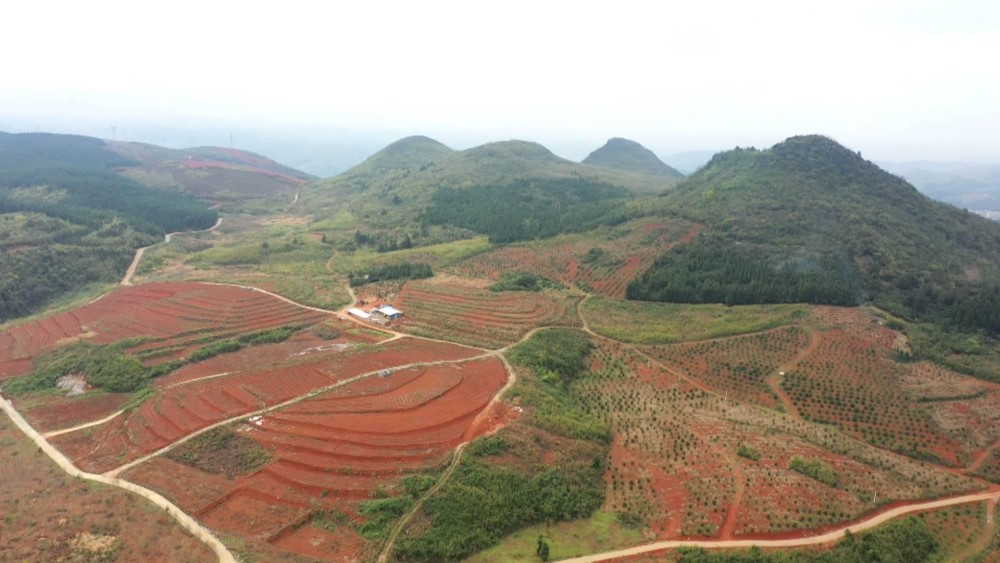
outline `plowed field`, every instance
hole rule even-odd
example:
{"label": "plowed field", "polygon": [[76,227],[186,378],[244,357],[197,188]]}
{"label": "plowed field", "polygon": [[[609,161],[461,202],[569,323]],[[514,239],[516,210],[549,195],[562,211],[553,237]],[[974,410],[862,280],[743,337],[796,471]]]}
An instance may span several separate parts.
{"label": "plowed field", "polygon": [[130,350],[152,364],[183,356],[210,341],[235,335],[286,325],[315,323],[330,315],[299,307],[261,292],[239,287],[194,283],[152,283],[118,290],[80,308],[15,326],[0,334],[0,380],[30,371],[32,358],[60,343],[75,339],[86,339],[97,344],[105,344],[128,338],[145,337],[148,341]]}

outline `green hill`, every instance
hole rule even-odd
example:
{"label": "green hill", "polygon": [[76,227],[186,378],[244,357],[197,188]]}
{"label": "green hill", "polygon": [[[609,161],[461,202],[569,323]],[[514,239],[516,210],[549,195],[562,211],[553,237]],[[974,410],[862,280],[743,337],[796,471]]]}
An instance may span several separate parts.
{"label": "green hill", "polygon": [[708,232],[692,244],[669,253],[629,287],[629,298],[670,301],[743,303],[803,301],[817,303],[851,304],[869,301],[906,319],[943,323],[957,328],[1000,332],[1000,285],[996,282],[1000,263],[1000,225],[926,197],[902,179],[888,173],[830,139],[819,136],[792,137],[768,150],[738,149],[716,155],[706,166],[664,195],[664,205],[684,217],[710,226]]}
{"label": "green hill", "polygon": [[550,236],[557,233],[590,228],[601,223],[622,220],[624,204],[638,194],[657,194],[677,182],[671,178],[657,178],[644,174],[576,163],[559,157],[537,143],[521,141],[495,142],[456,152],[427,137],[409,137],[393,143],[346,173],[309,184],[303,195],[304,207],[316,220],[317,231],[327,226],[350,224],[349,236],[359,230],[373,242],[410,239],[417,247],[484,234],[498,242]]}
{"label": "green hill", "polygon": [[683,175],[660,160],[654,153],[637,142],[621,138],[611,138],[605,145],[591,153],[581,162],[591,165],[673,179],[681,179]]}
{"label": "green hill", "polygon": [[217,212],[207,209],[205,204],[183,194],[146,187],[115,172],[117,168],[133,166],[137,163],[109,150],[102,140],[87,137],[38,133],[17,135],[0,133],[0,321],[34,312],[62,295],[79,289],[83,284],[114,282],[124,273],[136,248],[158,242],[166,232],[208,228],[217,220]]}

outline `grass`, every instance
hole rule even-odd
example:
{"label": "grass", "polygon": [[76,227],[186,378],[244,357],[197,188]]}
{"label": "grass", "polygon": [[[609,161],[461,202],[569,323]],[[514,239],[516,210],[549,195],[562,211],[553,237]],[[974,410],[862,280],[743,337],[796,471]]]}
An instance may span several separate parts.
{"label": "grass", "polygon": [[633,344],[665,344],[684,341],[693,341],[756,332],[801,321],[809,315],[809,307],[802,305],[752,305],[748,306],[694,305],[620,301],[595,296],[584,304],[582,312],[592,330],[605,337]]}
{"label": "grass", "polygon": [[542,524],[525,528],[508,536],[499,544],[471,557],[467,561],[478,563],[498,563],[512,561],[538,561],[536,550],[538,537],[543,536],[550,548],[550,560],[557,560],[610,550],[642,543],[645,539],[641,532],[621,526],[614,512],[597,511],[588,519],[557,523],[550,525]]}

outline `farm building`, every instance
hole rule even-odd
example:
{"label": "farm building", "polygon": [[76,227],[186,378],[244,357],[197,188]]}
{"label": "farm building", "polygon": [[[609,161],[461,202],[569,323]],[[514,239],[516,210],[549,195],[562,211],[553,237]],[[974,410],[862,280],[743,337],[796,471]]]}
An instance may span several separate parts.
{"label": "farm building", "polygon": [[351,308],[346,312],[350,315],[363,320],[368,320],[371,316],[370,314],[360,309],[356,308]]}
{"label": "farm building", "polygon": [[390,319],[397,319],[403,316],[403,312],[397,309],[390,305],[386,304],[376,308],[372,309],[372,314],[379,314],[384,316]]}

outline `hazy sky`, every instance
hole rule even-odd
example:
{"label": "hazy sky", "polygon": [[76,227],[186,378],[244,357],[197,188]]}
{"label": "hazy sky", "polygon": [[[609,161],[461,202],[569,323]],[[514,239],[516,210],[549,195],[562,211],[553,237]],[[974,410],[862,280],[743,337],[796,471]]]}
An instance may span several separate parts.
{"label": "hazy sky", "polygon": [[1000,1],[899,1],[607,2],[506,1],[310,2],[284,1],[58,2],[7,2],[0,31],[0,118],[140,119],[167,125],[226,120],[249,124],[310,124],[434,134],[445,138],[467,132],[485,137],[594,142],[625,135],[664,152],[749,145],[766,146],[796,133],[825,133],[874,159],[1000,159]]}

